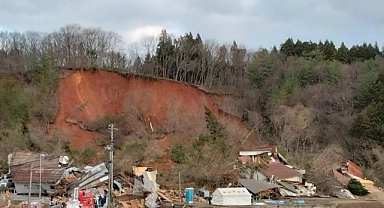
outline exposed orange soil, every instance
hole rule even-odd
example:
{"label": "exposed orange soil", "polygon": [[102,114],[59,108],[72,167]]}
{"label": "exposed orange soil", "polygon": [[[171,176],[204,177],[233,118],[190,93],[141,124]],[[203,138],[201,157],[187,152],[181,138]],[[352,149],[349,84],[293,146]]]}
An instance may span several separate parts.
{"label": "exposed orange soil", "polygon": [[[195,86],[168,80],[151,78],[131,74],[123,75],[118,73],[101,70],[79,70],[75,71],[65,71],[70,74],[61,80],[59,89],[60,109],[55,121],[53,125],[55,129],[66,134],[70,139],[72,147],[80,149],[87,147],[96,147],[94,140],[99,135],[96,133],[80,129],[79,123],[93,120],[99,116],[125,114],[130,120],[130,122],[134,128],[143,125],[143,121],[140,122],[137,118],[138,114],[142,115],[146,127],[150,128],[149,122],[150,120],[155,131],[165,131],[172,132],[175,130],[181,134],[191,139],[197,135],[206,131],[205,124],[204,106],[207,106],[227,129],[232,139],[236,141],[240,145],[242,141],[250,131],[241,122],[239,118],[225,113],[219,110],[220,102],[225,97],[218,95],[206,92]],[[183,136],[179,136],[174,136],[155,141],[153,145],[164,151],[173,142],[179,138],[180,142]],[[244,145],[248,148],[256,145],[256,137],[253,133]],[[69,119],[73,122],[69,123]]]}

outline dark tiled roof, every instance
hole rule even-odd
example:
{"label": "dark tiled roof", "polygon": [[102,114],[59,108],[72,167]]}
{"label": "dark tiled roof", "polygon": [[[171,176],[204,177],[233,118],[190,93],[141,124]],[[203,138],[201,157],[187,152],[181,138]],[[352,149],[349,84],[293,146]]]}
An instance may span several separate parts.
{"label": "dark tiled roof", "polygon": [[254,194],[256,194],[263,191],[279,187],[278,185],[263,181],[252,179],[241,179],[240,182],[244,187]]}
{"label": "dark tiled roof", "polygon": [[[65,168],[61,168],[57,167],[56,168],[50,167],[42,167],[41,172],[41,181],[44,183],[57,183],[62,177],[64,173]],[[12,173],[11,171],[11,173],[13,181],[17,183],[29,183],[30,179],[30,172],[31,168],[23,167]],[[40,180],[39,167],[35,167],[33,168],[32,169],[32,182],[37,184]]]}
{"label": "dark tiled roof", "polygon": [[[14,182],[21,183],[29,183],[31,170],[32,168],[32,182],[35,183],[40,181],[40,153],[20,152],[16,152],[12,154],[10,166],[12,178]],[[42,157],[41,164],[41,181],[44,183],[55,183],[59,181],[63,175],[66,167],[59,167],[59,156],[51,156],[47,155],[44,157]]]}

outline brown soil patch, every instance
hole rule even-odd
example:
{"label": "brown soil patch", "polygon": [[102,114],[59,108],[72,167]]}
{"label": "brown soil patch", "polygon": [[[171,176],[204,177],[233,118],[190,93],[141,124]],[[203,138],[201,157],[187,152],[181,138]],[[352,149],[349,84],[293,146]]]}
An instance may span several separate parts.
{"label": "brown soil patch", "polygon": [[[99,116],[123,114],[127,116],[128,123],[136,129],[143,125],[146,129],[150,129],[149,120],[156,132],[168,132],[168,135],[173,135],[169,132],[179,132],[173,136],[154,141],[153,145],[164,152],[176,140],[182,141],[194,138],[199,134],[206,131],[205,127],[204,106],[208,107],[226,128],[232,140],[239,146],[250,130],[243,125],[238,117],[231,115],[220,109],[220,102],[225,96],[209,93],[195,86],[168,80],[151,78],[130,74],[122,75],[118,73],[101,70],[84,70],[70,71],[66,70],[65,77],[61,80],[59,89],[60,109],[53,126],[58,130],[65,133],[70,139],[72,147],[79,149],[87,147],[97,148],[93,140],[100,135],[93,132],[82,130],[79,124],[82,122],[91,121]],[[253,133],[244,145],[244,149],[256,146],[256,137]],[[137,118],[141,116],[141,120]]]}

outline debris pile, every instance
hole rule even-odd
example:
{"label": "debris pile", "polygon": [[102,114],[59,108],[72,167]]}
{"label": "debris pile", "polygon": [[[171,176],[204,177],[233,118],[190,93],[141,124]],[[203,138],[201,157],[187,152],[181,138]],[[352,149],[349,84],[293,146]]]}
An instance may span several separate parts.
{"label": "debris pile", "polygon": [[241,180],[242,186],[247,188],[252,193],[255,200],[265,199],[271,199],[280,197],[310,197],[316,195],[316,185],[305,180],[305,170],[301,170],[293,166],[278,152],[276,147],[272,147],[260,148],[252,150],[242,151],[239,154],[238,160],[241,173],[245,179]]}
{"label": "debris pile", "polygon": [[[214,191],[211,196],[209,191],[199,187],[195,195],[193,187],[184,190],[160,189],[160,185],[156,182],[158,172],[150,167],[141,167],[133,166],[131,171],[117,174],[113,174],[113,190],[109,190],[109,171],[105,163],[101,163],[92,167],[88,166],[81,169],[70,166],[69,158],[65,156],[57,157],[46,157],[43,165],[46,169],[42,176],[44,182],[48,184],[55,184],[55,192],[50,193],[51,197],[60,195],[61,199],[71,198],[66,202],[67,206],[78,204],[85,208],[97,206],[104,207],[109,203],[108,197],[112,192],[114,206],[121,208],[139,208],[143,207],[154,208],[163,203],[183,203],[204,202],[210,204],[226,206],[245,205],[290,204],[302,204],[306,202],[300,199],[292,200],[283,197],[311,197],[316,196],[316,185],[305,179],[306,170],[300,170],[292,165],[277,151],[276,147],[268,147],[251,150],[240,151],[237,164],[233,168],[239,171],[242,178]],[[349,181],[354,178],[366,187],[374,187],[372,181],[365,179],[361,168],[351,161],[349,161],[338,168],[332,170],[335,179],[341,184],[332,196],[340,198],[353,199],[357,198],[347,189]],[[36,166],[41,159],[39,155],[32,155],[25,153],[14,153],[11,162],[11,173],[16,181],[16,186],[29,182],[29,177],[21,177],[20,172],[36,174]]]}
{"label": "debris pile", "polygon": [[121,195],[116,198],[116,204],[117,204],[125,208],[132,207],[141,207],[145,206],[149,208],[154,208],[159,206],[157,205],[163,201],[172,202],[176,199],[177,195],[174,191],[161,190],[159,185],[156,182],[157,170],[153,170],[149,167],[138,167],[134,166],[132,170],[133,174],[132,173],[133,177],[129,179],[129,183],[132,188],[128,191]]}
{"label": "debris pile", "polygon": [[340,165],[339,168],[336,168],[332,170],[333,175],[337,181],[338,181],[341,186],[333,187],[337,189],[334,191],[332,195],[338,197],[338,198],[351,199],[356,199],[356,198],[348,189],[348,184],[351,179],[355,179],[361,183],[365,188],[368,188],[368,190],[381,191],[380,188],[374,186],[374,182],[365,178],[362,169],[356,164],[351,161],[347,161],[346,163]]}

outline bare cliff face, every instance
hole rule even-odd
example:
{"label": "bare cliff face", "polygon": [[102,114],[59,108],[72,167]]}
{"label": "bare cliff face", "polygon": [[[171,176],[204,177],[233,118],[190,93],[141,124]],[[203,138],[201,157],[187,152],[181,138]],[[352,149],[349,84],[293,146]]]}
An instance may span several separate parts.
{"label": "bare cliff face", "polygon": [[236,101],[230,99],[225,96],[207,92],[195,86],[168,80],[145,77],[131,74],[123,74],[101,70],[83,70],[71,71],[67,70],[67,75],[61,80],[58,94],[60,102],[60,109],[51,129],[70,138],[71,146],[76,149],[91,148],[97,148],[95,138],[99,137],[100,133],[84,128],[85,124],[94,122],[104,116],[112,116],[123,115],[124,119],[117,128],[129,128],[131,133],[121,134],[119,140],[142,137],[144,132],[163,134],[152,141],[153,145],[157,146],[165,151],[175,140],[192,140],[202,133],[206,133],[206,124],[204,111],[205,107],[209,108],[227,130],[233,145],[242,145],[248,148],[256,145],[256,136],[252,133],[243,145],[243,141],[251,131],[241,123],[238,116],[233,115],[226,111],[225,107]]}

